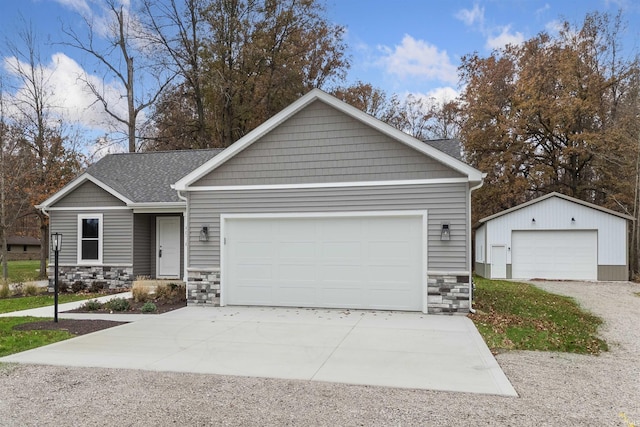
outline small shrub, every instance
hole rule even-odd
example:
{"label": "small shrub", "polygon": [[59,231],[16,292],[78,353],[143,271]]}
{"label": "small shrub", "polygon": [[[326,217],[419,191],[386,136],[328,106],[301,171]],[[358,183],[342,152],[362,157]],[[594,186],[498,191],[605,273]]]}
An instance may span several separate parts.
{"label": "small shrub", "polygon": [[1,285],[0,286],[0,298],[5,298],[9,297],[11,293],[10,290],[9,285],[7,281],[3,281]]}
{"label": "small shrub", "polygon": [[162,300],[166,300],[171,298],[171,294],[172,292],[170,288],[165,284],[158,284],[156,287],[155,291],[155,295],[157,299]]}
{"label": "small shrub", "polygon": [[78,280],[73,283],[71,287],[73,293],[78,293],[83,291],[86,289],[85,285],[83,281]]}
{"label": "small shrub", "polygon": [[99,293],[103,291],[105,286],[105,282],[96,281],[90,284],[89,291],[92,293]]}
{"label": "small shrub", "polygon": [[108,301],[104,304],[104,307],[108,309],[113,311],[120,312],[129,310],[130,306],[130,304],[128,300],[123,298],[115,298]]}
{"label": "small shrub", "polygon": [[134,285],[132,289],[132,297],[135,302],[145,302],[149,300],[149,296],[150,292],[148,287],[140,285]]}
{"label": "small shrub", "polygon": [[103,304],[96,300],[89,300],[81,306],[81,308],[90,311],[96,311],[102,308]]}
{"label": "small shrub", "polygon": [[34,284],[26,284],[28,285],[24,286],[23,292],[25,296],[35,296],[39,294],[40,290],[38,286]]}
{"label": "small shrub", "polygon": [[145,313],[149,313],[156,312],[157,310],[157,308],[155,304],[151,302],[146,302],[141,308],[141,312]]}
{"label": "small shrub", "polygon": [[58,289],[59,293],[63,293],[68,292],[68,290],[69,288],[67,283],[63,281],[59,281],[58,285]]}

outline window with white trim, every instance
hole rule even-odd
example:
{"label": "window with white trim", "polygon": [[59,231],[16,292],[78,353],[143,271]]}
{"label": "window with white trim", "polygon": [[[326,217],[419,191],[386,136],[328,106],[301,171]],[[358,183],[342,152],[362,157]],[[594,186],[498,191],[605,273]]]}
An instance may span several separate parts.
{"label": "window with white trim", "polygon": [[78,264],[102,264],[103,228],[103,214],[80,214],[78,217]]}

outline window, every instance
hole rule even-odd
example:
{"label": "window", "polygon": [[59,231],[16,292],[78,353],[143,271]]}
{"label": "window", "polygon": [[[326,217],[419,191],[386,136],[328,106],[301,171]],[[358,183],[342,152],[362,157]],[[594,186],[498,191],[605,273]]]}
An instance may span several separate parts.
{"label": "window", "polygon": [[102,264],[102,237],[103,219],[102,214],[95,214],[91,215],[78,215],[78,264]]}

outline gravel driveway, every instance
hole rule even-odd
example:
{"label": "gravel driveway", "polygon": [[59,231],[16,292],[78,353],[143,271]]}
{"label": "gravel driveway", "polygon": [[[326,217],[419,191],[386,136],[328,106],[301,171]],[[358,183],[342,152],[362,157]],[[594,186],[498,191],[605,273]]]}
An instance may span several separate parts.
{"label": "gravel driveway", "polygon": [[0,426],[73,425],[332,425],[424,425],[442,426],[459,425],[580,426],[623,426],[619,413],[624,412],[631,420],[640,421],[640,298],[632,293],[640,291],[640,285],[628,283],[541,282],[535,284],[547,290],[575,297],[583,306],[606,320],[602,333],[612,350],[598,357],[556,353],[514,352],[498,355],[497,359],[519,394],[519,398],[334,384],[329,383],[124,370],[94,369],[20,365],[0,367]]}

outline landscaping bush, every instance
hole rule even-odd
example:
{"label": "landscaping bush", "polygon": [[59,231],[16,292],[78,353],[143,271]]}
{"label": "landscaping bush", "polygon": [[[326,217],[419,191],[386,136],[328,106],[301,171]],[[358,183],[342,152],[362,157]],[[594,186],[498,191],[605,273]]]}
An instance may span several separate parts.
{"label": "landscaping bush", "polygon": [[40,289],[37,285],[33,284],[26,284],[28,285],[24,286],[23,292],[25,296],[35,296],[39,294],[40,293]]}
{"label": "landscaping bush", "polygon": [[86,288],[84,282],[78,280],[73,283],[71,287],[73,293],[78,293],[84,291]]}
{"label": "landscaping bush", "polygon": [[106,283],[105,282],[95,281],[90,285],[89,290],[92,293],[99,293],[103,291],[105,287]]}
{"label": "landscaping bush", "polygon": [[5,298],[9,297],[11,293],[10,290],[9,285],[7,281],[3,281],[0,286],[0,298]]}
{"label": "landscaping bush", "polygon": [[161,284],[156,287],[156,299],[164,301],[178,301],[186,299],[186,289],[185,285],[173,283],[167,284]]}
{"label": "landscaping bush", "polygon": [[69,292],[68,291],[69,288],[67,283],[63,281],[59,281],[58,285],[58,289],[59,293]]}
{"label": "landscaping bush", "polygon": [[132,289],[132,297],[135,302],[146,302],[149,300],[150,296],[150,292],[148,287],[141,285],[134,285]]}
{"label": "landscaping bush", "polygon": [[130,304],[128,300],[123,298],[115,298],[109,301],[108,301],[104,304],[105,308],[106,308],[113,311],[120,312],[129,310],[130,306]]}
{"label": "landscaping bush", "polygon": [[96,311],[102,308],[103,304],[96,300],[89,300],[80,307],[89,311]]}
{"label": "landscaping bush", "polygon": [[155,304],[151,302],[147,302],[139,309],[144,313],[151,313],[157,311],[157,308]]}

